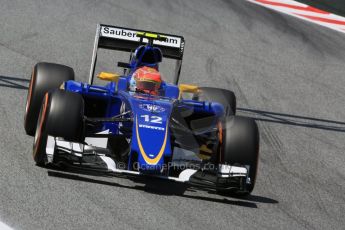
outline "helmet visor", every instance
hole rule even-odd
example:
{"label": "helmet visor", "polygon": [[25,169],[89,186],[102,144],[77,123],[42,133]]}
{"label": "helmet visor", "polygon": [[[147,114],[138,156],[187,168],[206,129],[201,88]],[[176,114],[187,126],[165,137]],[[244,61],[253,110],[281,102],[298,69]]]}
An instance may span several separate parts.
{"label": "helmet visor", "polygon": [[137,83],[137,89],[143,91],[147,92],[156,91],[159,89],[160,85],[160,83],[155,81],[142,80],[138,80]]}

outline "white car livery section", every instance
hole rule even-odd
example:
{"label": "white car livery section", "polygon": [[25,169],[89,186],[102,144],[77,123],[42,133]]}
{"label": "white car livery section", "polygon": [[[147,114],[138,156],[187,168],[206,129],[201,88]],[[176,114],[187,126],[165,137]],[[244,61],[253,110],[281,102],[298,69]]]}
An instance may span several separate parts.
{"label": "white car livery section", "polygon": [[[140,32],[138,31],[121,28],[106,26],[101,26],[101,36],[104,37],[114,38],[119,39],[138,42],[140,41],[140,38],[136,36],[137,32]],[[169,47],[180,48],[181,46],[181,38],[173,36],[163,35],[167,37],[166,41],[154,41],[153,44],[158,45]],[[148,43],[148,41],[145,37],[143,40],[144,43]]]}

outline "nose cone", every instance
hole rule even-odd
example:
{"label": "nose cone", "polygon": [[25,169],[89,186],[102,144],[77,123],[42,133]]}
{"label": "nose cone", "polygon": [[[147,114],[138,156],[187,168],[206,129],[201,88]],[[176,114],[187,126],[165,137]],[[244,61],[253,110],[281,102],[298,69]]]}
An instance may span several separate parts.
{"label": "nose cone", "polygon": [[171,149],[169,127],[169,121],[172,105],[171,101],[166,101],[158,100],[148,101],[141,99],[137,99],[132,102],[135,113],[133,128],[132,150],[138,152],[138,163],[141,171],[150,173],[155,172],[159,173],[163,167],[165,157],[171,156]]}

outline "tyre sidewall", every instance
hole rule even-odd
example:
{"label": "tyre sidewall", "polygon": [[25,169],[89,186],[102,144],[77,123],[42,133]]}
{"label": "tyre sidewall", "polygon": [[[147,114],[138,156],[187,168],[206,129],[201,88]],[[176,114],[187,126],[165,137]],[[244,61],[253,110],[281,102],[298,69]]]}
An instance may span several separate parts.
{"label": "tyre sidewall", "polygon": [[33,146],[33,157],[36,164],[41,166],[45,164],[46,162],[46,150],[47,138],[48,136],[46,130],[46,125],[47,117],[49,116],[50,94],[46,93],[44,97],[40,111],[38,120],[36,128],[35,136]]}

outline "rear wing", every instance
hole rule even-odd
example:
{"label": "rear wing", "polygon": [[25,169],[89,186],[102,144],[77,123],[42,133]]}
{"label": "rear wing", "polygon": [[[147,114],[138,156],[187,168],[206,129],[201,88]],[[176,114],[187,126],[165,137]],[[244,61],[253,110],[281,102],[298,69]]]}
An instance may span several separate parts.
{"label": "rear wing", "polygon": [[137,37],[137,33],[140,32],[156,34],[166,37],[165,41],[154,40],[153,45],[160,48],[164,57],[176,60],[176,66],[174,79],[174,83],[178,84],[182,63],[184,49],[185,39],[181,36],[174,35],[134,29],[107,25],[102,24],[98,24],[97,27],[93,51],[91,66],[89,77],[89,84],[93,84],[94,73],[96,64],[97,56],[97,52],[99,48],[116,50],[128,52],[133,52],[140,44],[144,43],[148,43],[148,39],[144,38]]}

